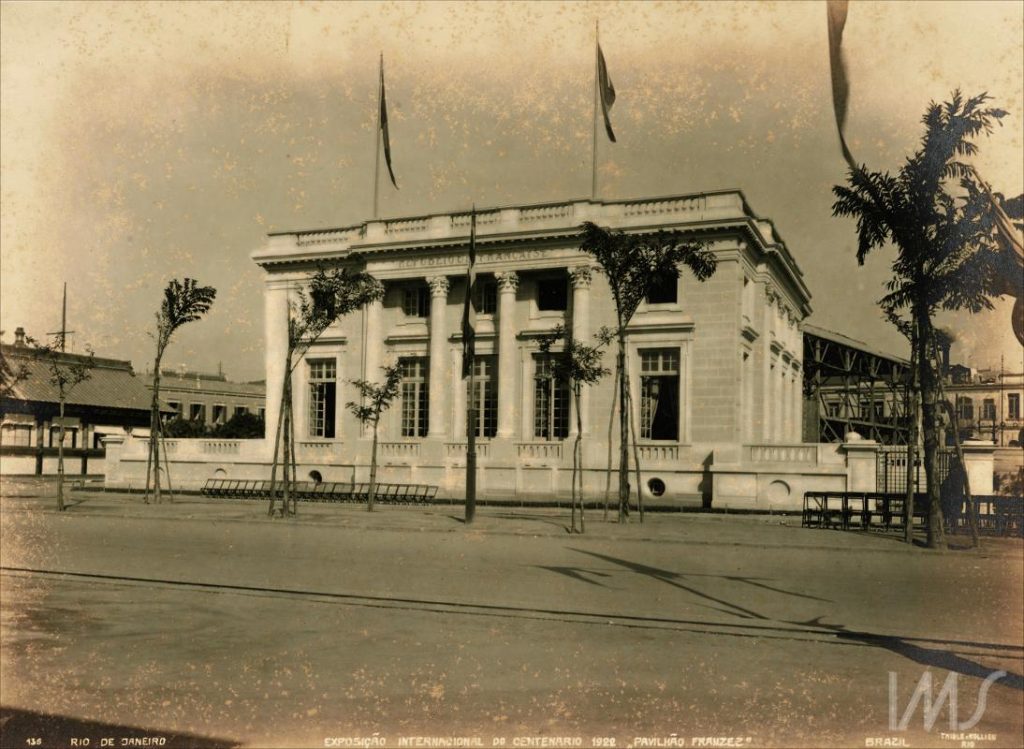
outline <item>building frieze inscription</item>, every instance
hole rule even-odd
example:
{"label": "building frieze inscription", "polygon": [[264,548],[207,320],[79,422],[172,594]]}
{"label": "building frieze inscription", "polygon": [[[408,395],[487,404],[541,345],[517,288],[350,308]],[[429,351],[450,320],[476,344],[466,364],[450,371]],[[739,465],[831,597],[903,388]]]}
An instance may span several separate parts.
{"label": "building frieze inscription", "polygon": [[[405,258],[375,262],[371,261],[368,265],[368,270],[375,271],[422,269],[445,267],[465,267],[468,261],[468,256],[466,252],[451,254]],[[527,250],[478,251],[477,265],[488,265],[512,262],[534,261],[555,258],[573,258],[579,255],[578,250],[565,250],[525,249]]]}

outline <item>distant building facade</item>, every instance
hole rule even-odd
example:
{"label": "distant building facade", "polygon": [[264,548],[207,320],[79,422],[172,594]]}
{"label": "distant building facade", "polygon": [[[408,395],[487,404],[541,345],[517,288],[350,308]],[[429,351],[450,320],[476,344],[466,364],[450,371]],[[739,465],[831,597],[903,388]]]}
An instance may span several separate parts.
{"label": "distant building facade", "polygon": [[[64,419],[64,453],[66,474],[103,473],[104,436],[123,435],[141,426],[148,433],[150,418],[151,395],[142,378],[135,376],[130,362],[70,353],[56,354],[59,362],[70,363],[90,361],[90,377],[73,388],[66,398]],[[46,360],[37,356],[34,348],[25,344],[23,330],[19,327],[15,344],[2,344],[3,372],[3,396],[0,400],[0,473],[7,475],[56,474],[61,422],[57,387],[51,382]]]}
{"label": "distant building facade", "polygon": [[[264,418],[265,412],[265,387],[263,383],[243,383],[231,382],[222,374],[196,373],[183,370],[161,370],[160,396],[170,413],[169,419],[177,417],[212,427],[223,425],[237,415],[245,413]],[[154,377],[151,373],[145,376],[146,388],[152,389]]]}
{"label": "distant building facade", "polygon": [[1019,447],[1024,445],[1024,373],[993,370],[977,370],[955,364],[950,369],[948,382],[944,387],[945,397],[954,408],[957,416],[957,426],[962,436],[984,440],[992,440],[998,447]]}

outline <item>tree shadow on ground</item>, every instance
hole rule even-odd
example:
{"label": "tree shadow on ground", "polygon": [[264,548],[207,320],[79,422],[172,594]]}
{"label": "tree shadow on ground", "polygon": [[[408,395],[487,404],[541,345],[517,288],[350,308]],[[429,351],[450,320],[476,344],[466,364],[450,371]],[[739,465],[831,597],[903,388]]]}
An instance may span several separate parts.
{"label": "tree shadow on ground", "polygon": [[69,746],[72,739],[77,739],[80,746],[82,739],[89,738],[91,746],[98,746],[100,738],[113,737],[119,746],[123,740],[161,738],[165,740],[160,746],[182,749],[230,749],[241,746],[241,742],[227,739],[94,721],[15,708],[0,707],[0,730],[3,740],[3,746],[32,746],[29,740],[42,741],[41,746]]}
{"label": "tree shadow on ground", "polygon": [[752,610],[700,591],[678,581],[688,576],[670,571],[590,551],[574,548],[570,550],[613,563],[637,573],[660,581],[718,605],[716,609],[725,613],[742,618],[751,619],[768,620],[768,617]]}
{"label": "tree shadow on ground", "polygon": [[[817,617],[811,620],[801,622],[793,621],[788,623],[803,626],[811,626],[833,631],[838,639],[854,641],[862,644],[887,650],[927,667],[937,668],[984,680],[994,672],[1000,670],[987,667],[975,661],[963,657],[947,650],[923,647],[912,643],[909,638],[850,630],[841,625],[824,624],[820,620],[824,617]],[[1020,691],[1024,691],[1024,676],[1009,671],[1006,676],[1001,677],[996,683]],[[951,643],[979,648],[1017,649],[976,642]],[[998,657],[998,653],[992,652],[993,657]]]}

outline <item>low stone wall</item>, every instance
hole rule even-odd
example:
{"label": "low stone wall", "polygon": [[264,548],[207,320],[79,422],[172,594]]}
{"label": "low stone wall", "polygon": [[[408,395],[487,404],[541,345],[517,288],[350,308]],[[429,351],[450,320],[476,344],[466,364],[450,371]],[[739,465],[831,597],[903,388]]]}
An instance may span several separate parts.
{"label": "low stone wall", "polygon": [[[758,511],[800,511],[806,491],[877,491],[876,465],[880,444],[853,436],[844,444],[689,445],[653,444],[639,446],[641,491],[647,503],[664,507],[698,507]],[[571,492],[572,442],[523,442],[498,440],[478,442],[478,496],[498,500],[568,498]],[[197,491],[211,478],[258,480],[270,479],[273,445],[267,440],[175,439],[164,442],[172,487]],[[462,499],[465,489],[466,443],[425,439],[421,441],[381,441],[378,447],[378,480],[382,482],[437,485],[439,498]],[[366,482],[369,476],[370,439],[347,442],[299,441],[296,446],[297,479],[336,482]],[[106,439],[107,459],[106,485],[112,488],[142,488],[145,484],[148,440],[119,436]],[[584,497],[593,502],[618,495],[618,472],[607,473],[607,451],[596,440],[584,441],[583,470]],[[970,442],[963,447],[972,489],[977,494],[992,494],[993,445]],[[636,490],[636,472],[632,470],[629,477],[633,497]]]}

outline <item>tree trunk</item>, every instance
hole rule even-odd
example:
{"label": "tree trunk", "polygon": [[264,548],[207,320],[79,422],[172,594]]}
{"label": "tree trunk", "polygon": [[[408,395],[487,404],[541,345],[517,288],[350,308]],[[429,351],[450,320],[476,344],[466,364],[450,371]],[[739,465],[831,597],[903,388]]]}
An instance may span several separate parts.
{"label": "tree trunk", "polygon": [[[613,400],[610,408],[609,423],[607,437],[606,487],[605,485],[603,521],[607,521],[608,516],[613,454],[613,439],[616,404],[618,400],[618,388],[613,386]],[[618,358],[616,358],[616,367],[614,381],[617,386],[619,373],[619,366]]]}
{"label": "tree trunk", "polygon": [[[297,483],[297,469],[296,450],[295,427],[294,415],[292,398],[290,396],[288,406],[289,415],[288,424],[290,433],[289,446],[289,464],[291,472],[289,485],[291,493],[289,509],[289,513],[292,517],[297,515],[297,502],[298,498]],[[291,384],[288,389],[291,391]]]}
{"label": "tree trunk", "polygon": [[618,342],[617,365],[619,380],[619,401],[620,405],[619,424],[620,437],[619,462],[619,507],[618,518],[620,523],[625,521],[629,513],[628,501],[629,497],[629,420],[628,395],[626,391],[626,376],[625,367],[626,351],[624,330],[621,323],[618,329]]}
{"label": "tree trunk", "polygon": [[[150,449],[153,484],[153,493],[154,503],[161,503],[160,468],[159,422],[160,418],[159,407],[159,394],[161,381],[160,370],[164,348],[160,339],[157,343],[157,350],[154,362],[154,374],[151,404]],[[148,501],[150,476],[147,469],[146,497]],[[159,329],[157,335],[161,335]]]}
{"label": "tree trunk", "polygon": [[911,353],[911,365],[908,373],[907,396],[907,416],[908,420],[906,492],[904,508],[904,542],[913,545],[913,532],[914,500],[916,488],[915,481],[918,433],[917,424],[917,406],[918,390],[916,386],[916,363],[918,334],[916,320],[912,324]]}
{"label": "tree trunk", "polygon": [[[582,460],[582,430],[581,395],[580,386],[576,385],[573,390],[576,415],[576,438],[574,443],[573,464],[573,500],[572,527],[575,532],[575,511],[577,496],[579,501],[580,530],[581,534],[585,532],[583,488],[584,482]],[[579,487],[577,492],[576,485],[577,476],[579,476]]]}
{"label": "tree trunk", "polygon": [[938,548],[944,543],[943,516],[940,499],[940,485],[938,474],[937,456],[939,447],[939,427],[937,401],[938,387],[938,375],[930,354],[934,347],[933,342],[934,332],[927,311],[918,308],[914,313],[918,319],[919,333],[919,352],[918,361],[922,406],[922,424],[924,440],[924,458],[929,508],[929,516],[927,542],[929,548]]}
{"label": "tree trunk", "polygon": [[282,516],[287,515],[289,511],[291,493],[290,489],[291,479],[291,421],[292,415],[291,410],[291,371],[286,371],[284,390],[285,394],[284,409],[283,446],[283,466]]}
{"label": "tree trunk", "polygon": [[374,510],[374,503],[376,487],[377,457],[378,435],[379,417],[373,421],[373,433],[371,453],[371,460],[367,501],[367,510],[371,512]]}
{"label": "tree trunk", "polygon": [[63,387],[61,385],[59,395],[59,413],[60,419],[58,453],[58,478],[57,487],[58,511],[61,512],[65,510],[64,497],[64,468],[63,447],[65,432],[64,416],[65,412],[65,402],[66,398]]}
{"label": "tree trunk", "polygon": [[[635,424],[631,419],[630,424],[630,431],[632,443],[637,490],[639,518],[642,525],[644,519],[644,511],[642,493],[642,489],[641,468],[637,441],[635,431]],[[632,408],[631,397],[628,404],[630,412]],[[627,376],[627,394],[629,391],[629,385]]]}
{"label": "tree trunk", "polygon": [[[274,450],[269,490],[270,498],[268,509],[268,516],[272,517],[275,511],[277,488],[277,471],[282,455],[281,451],[283,434],[285,404],[287,392],[282,382],[282,396],[279,404],[277,425],[275,432]],[[285,364],[285,371],[289,370],[291,355],[290,351]]]}

